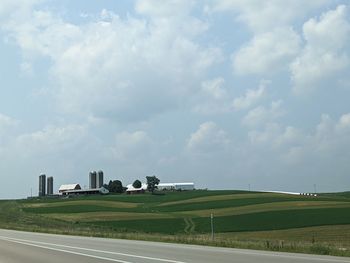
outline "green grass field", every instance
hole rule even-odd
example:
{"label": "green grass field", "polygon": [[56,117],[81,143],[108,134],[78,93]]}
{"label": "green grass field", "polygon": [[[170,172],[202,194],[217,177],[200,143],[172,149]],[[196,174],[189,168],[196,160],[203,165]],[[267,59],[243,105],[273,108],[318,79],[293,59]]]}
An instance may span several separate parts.
{"label": "green grass field", "polygon": [[[237,191],[186,191],[184,192],[170,192],[157,194],[92,196],[60,199],[45,198],[33,200],[22,200],[0,201],[0,227],[34,231],[114,237],[130,238],[227,246],[327,254],[350,256],[350,193],[339,193],[323,194],[316,197],[297,196],[281,194]],[[214,215],[215,240],[210,239],[211,228],[210,221],[210,214]]]}

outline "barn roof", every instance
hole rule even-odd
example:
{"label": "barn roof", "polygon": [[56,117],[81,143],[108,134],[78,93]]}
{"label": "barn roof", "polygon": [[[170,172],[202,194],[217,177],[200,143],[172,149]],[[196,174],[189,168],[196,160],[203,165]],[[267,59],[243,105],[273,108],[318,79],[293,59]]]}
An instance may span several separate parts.
{"label": "barn roof", "polygon": [[79,184],[63,184],[65,185],[61,185],[59,189],[59,191],[63,191],[74,190],[82,189],[81,188]]}

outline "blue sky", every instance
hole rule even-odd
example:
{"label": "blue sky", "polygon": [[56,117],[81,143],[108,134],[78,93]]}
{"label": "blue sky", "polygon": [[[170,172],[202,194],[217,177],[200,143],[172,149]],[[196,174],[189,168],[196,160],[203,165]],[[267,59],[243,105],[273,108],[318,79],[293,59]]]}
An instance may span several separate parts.
{"label": "blue sky", "polygon": [[119,179],[125,184],[156,174],[162,182],[193,181],[198,188],[223,189],[248,189],[249,184],[253,190],[313,191],[315,183],[318,191],[344,191],[350,188],[350,6],[348,1],[332,0],[251,1],[235,0],[209,1],[162,1],[158,0],[122,1],[70,1],[38,0],[16,1],[5,0],[0,3],[0,165],[1,175],[0,198],[24,197],[38,191],[38,175],[42,172],[54,177],[54,189],[65,183],[78,183],[88,185],[88,171],[102,169],[105,173],[105,179]]}

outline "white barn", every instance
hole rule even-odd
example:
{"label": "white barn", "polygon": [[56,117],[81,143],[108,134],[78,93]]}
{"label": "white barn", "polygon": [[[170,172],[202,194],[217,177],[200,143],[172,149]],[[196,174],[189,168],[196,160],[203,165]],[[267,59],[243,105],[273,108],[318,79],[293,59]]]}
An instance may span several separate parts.
{"label": "white barn", "polygon": [[140,188],[134,188],[132,184],[128,184],[127,187],[126,193],[128,194],[139,193],[144,193],[147,189],[147,185],[146,183],[142,183]]}
{"label": "white barn", "polygon": [[77,190],[81,190],[81,188],[79,184],[64,184],[66,185],[61,185],[59,189],[59,193],[61,194],[68,191]]}
{"label": "white barn", "polygon": [[[193,190],[195,189],[194,184],[193,182],[187,182],[183,183],[159,183],[157,186],[158,190],[167,190],[180,191]],[[143,182],[140,188],[134,188],[131,183],[127,185],[127,190],[125,191],[129,194],[134,193],[142,193],[146,191],[147,191],[147,184]]]}
{"label": "white barn", "polygon": [[69,190],[62,192],[62,195],[66,196],[70,196],[87,195],[95,195],[100,194],[104,195],[109,193],[109,192],[106,188],[102,187],[101,188],[89,189],[85,189]]}

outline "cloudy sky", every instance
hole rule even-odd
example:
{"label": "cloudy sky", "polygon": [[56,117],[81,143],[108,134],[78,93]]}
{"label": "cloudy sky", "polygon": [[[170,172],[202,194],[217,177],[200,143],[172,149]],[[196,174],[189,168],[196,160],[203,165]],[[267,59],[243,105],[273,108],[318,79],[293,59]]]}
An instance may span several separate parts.
{"label": "cloudy sky", "polygon": [[342,191],[350,189],[350,3],[344,0],[264,0],[183,1],[143,0],[138,1],[0,0],[0,162],[0,198],[24,197],[38,192],[38,175],[42,172],[54,177],[54,190],[64,183],[79,183],[87,187],[89,170],[103,169],[106,179],[120,179],[125,185],[148,175],[157,175],[162,182],[193,181],[198,188],[232,189],[273,190],[312,192],[316,183],[317,191]]}

